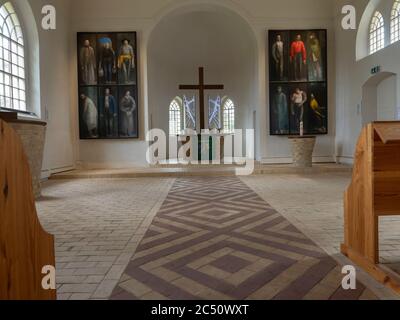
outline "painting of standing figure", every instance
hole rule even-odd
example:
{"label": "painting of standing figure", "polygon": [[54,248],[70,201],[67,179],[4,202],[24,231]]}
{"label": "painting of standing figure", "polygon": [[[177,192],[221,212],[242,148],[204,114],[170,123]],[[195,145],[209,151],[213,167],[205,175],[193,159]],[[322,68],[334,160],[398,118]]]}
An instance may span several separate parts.
{"label": "painting of standing figure", "polygon": [[137,78],[135,70],[136,70],[136,35],[123,34],[118,36],[120,46],[118,52],[118,61],[119,83],[124,85],[131,84],[136,84]]}
{"label": "painting of standing figure", "polygon": [[291,43],[290,48],[290,63],[292,72],[291,73],[291,81],[307,81],[307,50],[304,41],[304,33],[300,33],[295,34]]}
{"label": "painting of standing figure", "polygon": [[271,32],[269,36],[270,59],[270,81],[288,81],[289,65],[289,36],[288,32],[281,32],[277,31],[275,32]]}
{"label": "painting of standing figure", "polygon": [[271,130],[276,134],[289,134],[289,101],[288,94],[287,90],[280,85],[272,87],[273,92],[271,96],[271,117],[275,120],[272,122],[272,126]]}
{"label": "painting of standing figure", "polygon": [[291,108],[290,106],[291,113],[290,124],[291,130],[290,128],[291,133],[298,134],[300,133],[300,128],[302,124],[304,129],[307,120],[305,114],[306,108],[306,104],[309,98],[308,99],[307,85],[303,84],[301,85],[296,85],[291,87],[290,96],[290,102]]}
{"label": "painting of standing figure", "polygon": [[325,81],[325,65],[324,48],[326,48],[326,42],[325,33],[320,31],[313,31],[308,33],[308,41],[307,45],[308,49],[308,77],[309,81],[316,82],[321,81]]}
{"label": "painting of standing figure", "polygon": [[327,133],[328,127],[328,118],[327,101],[325,93],[326,91],[326,84],[317,83],[313,83],[309,85],[309,90],[310,98],[308,108],[307,107],[308,113],[307,117],[309,121],[306,129],[308,134],[323,134]]}
{"label": "painting of standing figure", "polygon": [[81,138],[88,139],[93,139],[98,138],[98,120],[97,87],[87,87],[82,89],[79,96],[80,102],[79,104],[80,108],[80,118]]}
{"label": "painting of standing figure", "polygon": [[115,83],[117,78],[116,73],[117,73],[116,54],[114,47],[115,41],[114,37],[111,35],[106,35],[102,36],[100,35],[98,40],[99,56],[99,80],[101,84],[108,84]]}
{"label": "painting of standing figure", "polygon": [[139,139],[139,114],[137,77],[137,47],[136,32],[88,32],[77,34],[77,46],[79,90],[78,96],[79,104],[80,139]]}
{"label": "painting of standing figure", "polygon": [[137,137],[138,133],[138,126],[137,107],[136,98],[134,95],[135,90],[131,87],[120,87],[120,100],[119,104],[120,118],[120,127],[119,129],[120,133],[120,137],[125,138],[133,137]]}
{"label": "painting of standing figure", "polygon": [[81,84],[86,85],[97,85],[97,69],[96,46],[96,38],[92,35],[87,35],[86,37],[84,36],[79,37],[78,41],[79,53],[79,79]]}
{"label": "painting of standing figure", "polygon": [[106,87],[100,89],[100,103],[99,101],[100,109],[100,131],[102,137],[110,138],[114,138],[118,137],[118,103],[117,99],[118,95],[117,88],[115,87]]}

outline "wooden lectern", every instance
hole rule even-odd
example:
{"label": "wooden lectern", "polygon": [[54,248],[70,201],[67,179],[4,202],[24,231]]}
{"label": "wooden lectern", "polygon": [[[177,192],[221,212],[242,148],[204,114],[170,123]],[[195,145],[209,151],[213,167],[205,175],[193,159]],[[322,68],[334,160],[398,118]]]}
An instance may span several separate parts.
{"label": "wooden lectern", "polygon": [[400,122],[377,122],[368,125],[364,128],[357,144],[352,182],[345,195],[345,242],[341,248],[342,253],[347,256],[371,275],[377,280],[400,293],[400,277],[386,267],[379,264],[379,217],[400,215]]}
{"label": "wooden lectern", "polygon": [[41,226],[37,216],[32,186],[32,180],[28,162],[20,139],[11,127],[0,119],[0,300],[56,300],[56,290],[43,290],[42,281],[46,274],[42,274],[43,268],[47,266],[55,266],[54,241],[53,237],[45,232]]}

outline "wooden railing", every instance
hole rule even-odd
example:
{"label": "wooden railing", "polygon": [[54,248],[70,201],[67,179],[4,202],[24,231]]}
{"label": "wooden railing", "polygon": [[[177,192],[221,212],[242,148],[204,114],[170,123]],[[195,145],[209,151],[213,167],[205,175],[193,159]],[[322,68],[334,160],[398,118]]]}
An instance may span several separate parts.
{"label": "wooden railing", "polygon": [[400,122],[376,122],[365,127],[359,139],[356,150],[352,182],[345,195],[345,242],[342,246],[342,252],[376,279],[396,291],[400,294],[400,276],[379,263],[379,217],[400,215]]}
{"label": "wooden railing", "polygon": [[56,291],[43,286],[42,282],[46,275],[42,273],[46,266],[55,267],[54,241],[53,237],[45,232],[41,226],[36,211],[28,162],[19,138],[12,128],[0,119],[0,300],[51,300],[56,298]]}

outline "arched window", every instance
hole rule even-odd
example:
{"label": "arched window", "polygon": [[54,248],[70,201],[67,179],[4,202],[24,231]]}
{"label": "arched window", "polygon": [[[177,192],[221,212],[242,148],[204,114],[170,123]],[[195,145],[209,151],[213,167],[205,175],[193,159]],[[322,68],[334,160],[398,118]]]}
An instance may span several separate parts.
{"label": "arched window", "polygon": [[228,98],[224,101],[223,106],[223,131],[226,133],[234,133],[235,127],[235,107],[233,101]]}
{"label": "arched window", "polygon": [[370,26],[369,41],[370,54],[372,54],[384,48],[385,44],[385,36],[384,23],[384,19],[381,13],[377,11],[372,18]]}
{"label": "arched window", "polygon": [[13,6],[10,2],[7,2],[0,7],[0,90],[0,107],[3,108],[21,111],[27,111],[26,104],[25,68],[24,40],[21,25]]}
{"label": "arched window", "polygon": [[391,44],[400,40],[400,0],[396,0],[393,7],[391,15]]}
{"label": "arched window", "polygon": [[169,109],[169,134],[172,135],[177,135],[181,134],[182,128],[182,110],[180,101],[176,98],[171,102]]}

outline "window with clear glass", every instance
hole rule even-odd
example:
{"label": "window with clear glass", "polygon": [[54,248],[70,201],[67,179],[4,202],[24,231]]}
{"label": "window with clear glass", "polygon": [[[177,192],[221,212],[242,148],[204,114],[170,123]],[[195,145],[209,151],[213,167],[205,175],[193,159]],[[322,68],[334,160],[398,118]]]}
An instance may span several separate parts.
{"label": "window with clear glass", "polygon": [[370,39],[369,44],[370,50],[370,54],[372,54],[384,48],[385,44],[384,18],[380,12],[375,12],[375,13],[371,21],[370,30]]}
{"label": "window with clear glass", "polygon": [[234,133],[235,127],[235,107],[233,101],[230,99],[226,99],[223,106],[223,122],[224,126],[223,129],[225,133]]}
{"label": "window with clear glass", "polygon": [[0,28],[1,33],[0,38],[0,107],[20,111],[27,111],[26,105],[25,68],[24,40],[21,25],[13,6],[9,1],[0,7]]}
{"label": "window with clear glass", "polygon": [[400,40],[400,0],[396,0],[393,7],[391,15],[391,44]]}
{"label": "window with clear glass", "polygon": [[170,135],[177,135],[181,134],[181,127],[182,121],[181,107],[179,103],[178,103],[175,98],[171,103],[169,109],[169,131]]}

